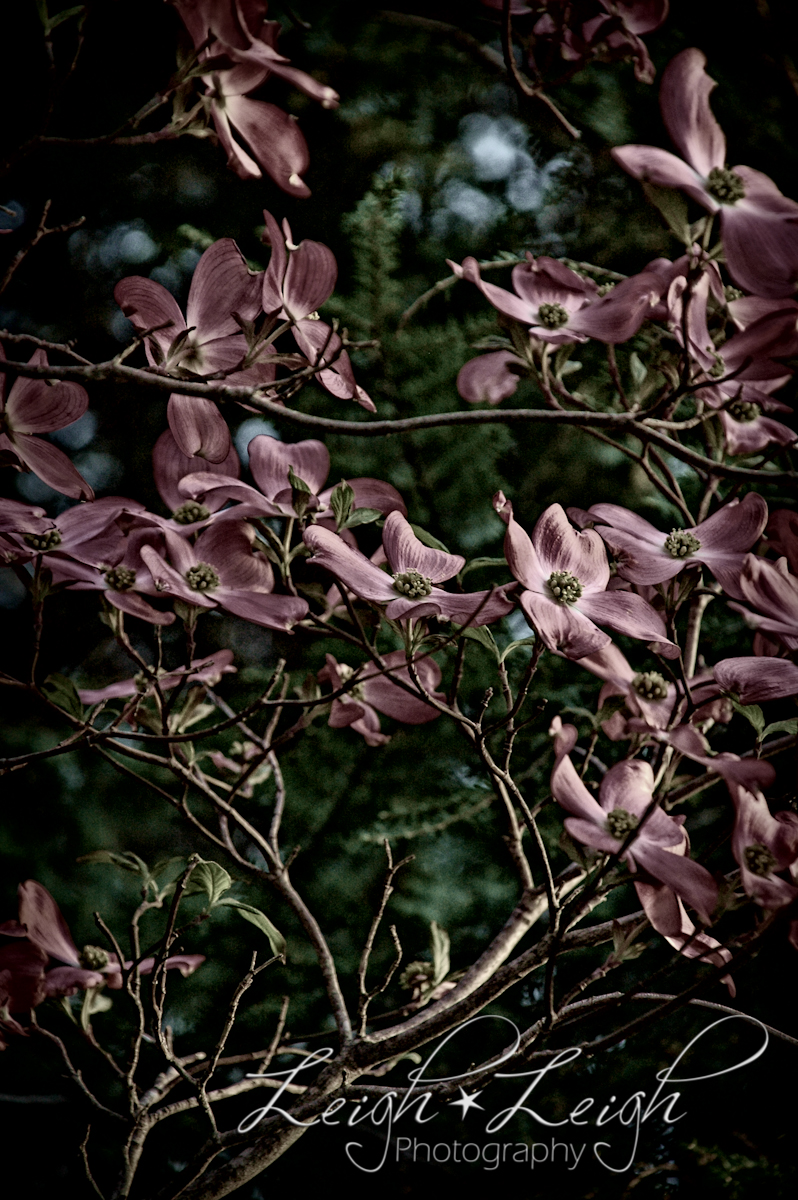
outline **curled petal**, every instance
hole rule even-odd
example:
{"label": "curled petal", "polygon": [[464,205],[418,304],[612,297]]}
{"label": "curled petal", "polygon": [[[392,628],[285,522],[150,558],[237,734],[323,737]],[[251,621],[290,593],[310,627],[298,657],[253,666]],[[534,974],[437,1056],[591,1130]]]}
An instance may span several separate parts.
{"label": "curled petal", "polygon": [[670,62],[663,75],[660,96],[660,102],[664,122],[672,140],[688,163],[703,177],[708,176],[711,169],[724,166],[726,154],[726,139],[709,106],[709,97],[717,83],[705,73],[706,57],[699,49],[689,48],[680,53]]}
{"label": "curled petal", "polygon": [[74,499],[81,500],[94,500],[94,491],[73,465],[71,461],[59,448],[39,438],[22,434],[15,434],[12,439],[14,448],[22,461],[44,482],[57,491]]}
{"label": "curled petal", "polygon": [[197,457],[205,459],[210,463],[221,464],[229,457],[231,450],[231,440],[228,426],[213,401],[204,397],[178,395],[174,393],[169,398],[167,413],[170,429],[179,450],[185,457]]}
{"label": "curled petal", "polygon": [[454,555],[426,546],[418,539],[404,516],[399,511],[393,511],[386,519],[383,534],[383,543],[388,561],[394,574],[415,570],[435,584],[448,580],[459,572],[465,564],[465,559],[459,555]]}
{"label": "curled petal", "polygon": [[505,351],[496,351],[471,360],[462,367],[457,376],[457,389],[460,396],[469,403],[496,405],[516,392],[521,373],[515,368],[523,368],[522,360],[515,354]]}

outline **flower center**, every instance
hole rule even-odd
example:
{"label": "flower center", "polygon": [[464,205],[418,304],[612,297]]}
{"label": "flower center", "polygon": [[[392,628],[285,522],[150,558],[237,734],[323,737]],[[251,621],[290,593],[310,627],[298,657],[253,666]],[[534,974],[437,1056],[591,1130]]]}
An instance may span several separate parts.
{"label": "flower center", "polygon": [[129,568],[123,567],[113,567],[104,572],[104,579],[110,590],[121,592],[131,589],[135,583],[136,575],[135,571]]}
{"label": "flower center", "polygon": [[663,676],[657,672],[644,672],[636,675],[632,681],[632,686],[636,693],[646,700],[655,701],[662,700],[667,697],[668,688],[667,683]]}
{"label": "flower center", "polygon": [[220,582],[219,576],[213,567],[206,563],[200,562],[190,568],[185,574],[184,578],[192,590],[199,592],[206,592],[211,591],[218,587]]}
{"label": "flower center", "polygon": [[[338,663],[338,673],[343,686],[352,678],[355,673],[355,669],[347,664]],[[344,699],[349,697],[359,700],[363,700],[363,688],[360,683],[351,688]]]}
{"label": "flower center", "polygon": [[706,183],[707,191],[722,204],[732,205],[745,197],[746,193],[744,182],[741,177],[728,168],[713,167],[709,172]]}
{"label": "flower center", "polygon": [[80,961],[86,969],[93,970],[101,970],[109,964],[109,956],[107,951],[103,948],[92,945],[85,945],[80,955]]}
{"label": "flower center", "polygon": [[743,423],[749,423],[758,419],[761,414],[761,408],[756,402],[750,401],[736,400],[728,405],[726,411],[735,421]]}
{"label": "flower center", "polygon": [[179,524],[184,525],[188,525],[206,519],[210,516],[210,512],[206,507],[195,500],[188,500],[173,512],[172,519]]}
{"label": "flower center", "polygon": [[743,291],[731,285],[724,285],[724,296],[727,302],[731,302],[742,298],[745,295]]}
{"label": "flower center", "polygon": [[61,544],[62,538],[58,528],[52,528],[41,534],[27,534],[23,535],[23,539],[28,546],[41,553],[45,553],[55,548]]}
{"label": "flower center", "polygon": [[701,543],[693,534],[686,530],[673,529],[666,539],[664,545],[665,550],[674,558],[685,558],[693,554],[700,549]]}
{"label": "flower center", "polygon": [[563,605],[572,605],[581,597],[583,590],[582,584],[577,577],[566,571],[553,571],[547,582],[549,589],[554,600]]}
{"label": "flower center", "polygon": [[708,372],[709,376],[714,379],[721,378],[724,374],[726,369],[724,360],[722,356],[718,354],[715,358],[715,362]]}
{"label": "flower center", "polygon": [[776,865],[776,859],[770,850],[762,844],[751,844],[745,848],[743,856],[746,866],[751,873],[760,877],[766,877],[772,873]]}
{"label": "flower center", "polygon": [[396,591],[411,599],[418,599],[430,595],[433,587],[432,580],[414,569],[393,575],[393,585]]}
{"label": "flower center", "polygon": [[566,324],[569,318],[566,309],[561,305],[557,303],[543,303],[538,310],[538,323],[548,329],[556,329],[561,327]]}
{"label": "flower center", "polygon": [[619,807],[614,809],[608,814],[606,822],[607,828],[611,835],[617,839],[622,840],[633,830],[639,826],[639,819],[633,814],[624,809]]}

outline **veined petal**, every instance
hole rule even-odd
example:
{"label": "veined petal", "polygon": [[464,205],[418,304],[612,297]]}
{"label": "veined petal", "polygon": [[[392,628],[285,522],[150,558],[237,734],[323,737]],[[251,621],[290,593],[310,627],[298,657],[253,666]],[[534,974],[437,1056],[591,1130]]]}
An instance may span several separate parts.
{"label": "veined petal", "polygon": [[80,500],[94,500],[94,491],[76,469],[69,458],[56,446],[37,437],[21,434],[14,434],[11,439],[14,448],[22,461],[44,482],[57,491],[72,498]]}
{"label": "veined petal", "polygon": [[295,120],[275,105],[242,97],[229,96],[226,100],[226,110],[233,127],[239,131],[252,150],[256,159],[283,191],[302,198],[310,196],[310,190],[300,178],[309,165],[309,154],[306,142]]}
{"label": "veined petal", "polygon": [[[6,405],[6,416],[11,430],[17,433],[27,434],[46,433],[68,426],[81,417],[88,407],[89,399],[85,389],[76,383],[19,377],[10,391]],[[44,351],[38,350],[29,361],[34,365],[48,365]]]}
{"label": "veined petal", "polygon": [[469,403],[495,405],[514,394],[520,380],[520,375],[513,367],[523,367],[522,360],[516,355],[507,351],[497,351],[472,359],[461,368],[458,374],[456,384],[459,395]]}
{"label": "veined petal", "polygon": [[165,354],[178,334],[186,329],[187,324],[175,299],[165,287],[153,280],[133,275],[119,281],[114,290],[114,297],[125,315],[140,333],[158,326],[166,326],[150,335]]}
{"label": "veined petal", "polygon": [[514,576],[524,587],[534,591],[542,591],[546,578],[531,539],[524,529],[514,520],[512,504],[506,498],[502,492],[498,492],[493,498],[493,507],[507,526],[504,547],[505,556]]}
{"label": "veined petal", "polygon": [[242,254],[233,238],[223,238],[213,243],[202,255],[193,274],[187,304],[186,325],[196,329],[196,340],[202,343],[240,332],[240,327],[231,315],[234,311],[246,319],[253,319],[261,312],[262,273],[251,273]]}
{"label": "veined petal", "polygon": [[721,229],[724,252],[729,272],[740,287],[766,298],[792,297],[798,283],[798,211],[788,216],[759,209],[742,201],[734,205],[726,205],[721,207]]}
{"label": "veined petal", "polygon": [[609,581],[610,573],[605,549],[600,536],[593,530],[577,532],[569,522],[561,505],[554,504],[548,507],[538,520],[532,535],[532,541],[545,579],[554,571],[565,571],[575,576],[586,591],[603,590]]}
{"label": "veined petal", "polygon": [[590,619],[628,636],[659,644],[659,653],[668,658],[679,657],[679,647],[668,638],[663,620],[650,604],[635,593],[618,590],[610,592],[594,593],[581,597],[577,607]]}
{"label": "veined petal", "polygon": [[[214,476],[237,479],[240,474],[240,463],[235,449],[231,446],[228,456],[217,464],[197,455],[187,456],[180,448],[170,430],[166,430],[160,435],[153,449],[153,471],[155,484],[164,503],[172,511],[178,509],[186,501],[178,486],[186,476],[203,475],[209,487],[214,482]],[[209,510],[216,511],[209,504]]]}
{"label": "veined petal", "polygon": [[459,572],[465,564],[465,559],[459,555],[454,555],[426,546],[417,538],[405,517],[399,511],[393,511],[386,519],[383,531],[383,544],[390,567],[394,574],[415,570],[435,584],[448,580]]}
{"label": "veined petal", "polygon": [[668,151],[644,145],[632,144],[612,149],[611,155],[619,165],[635,178],[661,187],[681,189],[710,212],[716,212],[721,205],[706,191],[702,177],[687,164]]}
{"label": "veined petal", "polygon": [[725,690],[737,693],[743,705],[758,703],[773,699],[798,695],[798,665],[787,660],[768,657],[744,656],[724,659],[715,666],[714,674],[717,684]]}
{"label": "veined petal", "polygon": [[218,595],[219,603],[228,611],[249,621],[274,630],[290,630],[293,625],[308,614],[308,602],[302,599],[290,596],[220,589]]}
{"label": "veined petal", "polygon": [[587,617],[572,607],[555,602],[542,594],[531,591],[523,591],[520,596],[520,604],[527,618],[550,650],[563,653],[568,659],[577,659],[594,654],[609,644],[611,639]]}
{"label": "veined petal", "polygon": [[295,320],[303,319],[322,306],[332,293],[337,279],[337,264],[332,252],[326,245],[313,241],[304,240],[290,255],[283,285],[283,300],[285,310],[289,317]]}
{"label": "veined petal", "polygon": [[397,599],[398,595],[394,588],[391,577],[374,564],[359,551],[349,546],[336,534],[319,526],[313,526],[304,533],[304,541],[313,551],[311,562],[328,570],[347,587],[362,598],[378,603],[385,603]]}
{"label": "veined petal", "polygon": [[709,96],[717,85],[705,72],[706,57],[699,49],[691,48],[683,51],[670,62],[663,75],[660,94],[660,103],[664,122],[672,140],[688,163],[702,176],[706,177],[712,168],[723,168],[726,156],[726,139],[709,106]]}
{"label": "veined petal", "polygon": [[251,472],[258,486],[266,497],[271,500],[291,486],[288,477],[289,468],[293,470],[294,474],[308,484],[313,495],[317,495],[326,481],[330,467],[329,452],[323,443],[312,439],[295,443],[284,443],[273,437],[261,434],[251,440],[248,447]]}
{"label": "veined petal", "polygon": [[710,924],[712,913],[717,903],[718,893],[717,885],[708,871],[690,858],[673,853],[662,847],[641,841],[633,843],[632,849],[637,862],[652,876],[669,887],[694,908],[705,924]]}
{"label": "veined petal", "polygon": [[46,888],[35,880],[29,880],[18,887],[19,907],[19,922],[26,927],[28,938],[52,957],[66,963],[77,965],[79,961],[79,955],[66,922],[57,904]]}
{"label": "veined petal", "polygon": [[173,393],[169,398],[167,410],[167,419],[178,450],[187,457],[196,457],[207,459],[209,463],[221,464],[230,456],[231,442],[229,428],[214,402],[206,397],[186,396]]}

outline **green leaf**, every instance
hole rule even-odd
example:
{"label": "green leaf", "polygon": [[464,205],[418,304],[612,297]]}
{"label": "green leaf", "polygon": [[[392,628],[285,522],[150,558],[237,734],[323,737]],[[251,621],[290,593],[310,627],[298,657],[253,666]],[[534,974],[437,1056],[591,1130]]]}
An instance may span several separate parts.
{"label": "green leaf", "polygon": [[81,1026],[85,1033],[90,1028],[92,1015],[110,1010],[113,1002],[105,993],[93,987],[89,987],[85,991],[81,1008],[80,1021]]}
{"label": "green leaf", "polygon": [[265,934],[269,941],[273,954],[283,956],[286,952],[286,940],[264,913],[257,908],[231,897],[227,897],[217,902],[216,907],[226,906],[234,908],[244,918],[253,924]]}
{"label": "green leaf", "polygon": [[47,677],[42,686],[42,690],[49,700],[59,708],[79,720],[83,720],[83,707],[74,683],[66,677],[58,673],[53,673]]}
{"label": "green leaf", "polygon": [[289,466],[288,475],[289,482],[291,485],[292,489],[304,492],[310,494],[311,490],[310,486],[302,479],[295,474],[292,467]]}
{"label": "green leaf", "polygon": [[770,733],[783,732],[793,735],[798,734],[798,718],[792,718],[768,724],[760,736],[760,741],[764,740]]}
{"label": "green leaf", "polygon": [[479,557],[467,562],[459,574],[457,579],[462,580],[466,574],[475,569],[487,567],[506,567],[507,563],[504,557],[499,558],[495,557]]}
{"label": "green leaf", "polygon": [[693,244],[687,218],[687,201],[681,193],[673,189],[659,187],[650,183],[643,182],[642,186],[645,194],[648,199],[660,212],[668,226],[677,238],[689,247]]}
{"label": "green leaf", "polygon": [[232,885],[232,879],[228,872],[218,864],[212,861],[202,861],[195,866],[185,890],[186,895],[206,892],[211,906],[215,905],[224,894]]}
{"label": "green leaf", "polygon": [[353,510],[345,523],[345,528],[351,528],[376,521],[383,516],[381,511],[370,508],[364,507]]}
{"label": "green leaf", "polygon": [[636,352],[632,352],[629,357],[629,367],[631,375],[635,385],[640,388],[645,381],[649,371]]}
{"label": "green leaf", "polygon": [[499,655],[499,663],[504,662],[507,657],[516,649],[523,646],[530,646],[535,645],[536,639],[533,635],[525,638],[511,642]]}
{"label": "green leaf", "polygon": [[[490,651],[496,658],[499,662],[499,652],[498,647],[493,636],[485,626],[473,627],[462,627],[457,631],[462,633],[463,637],[478,642]],[[454,630],[459,627],[453,626]]]}
{"label": "green leaf", "polygon": [[344,527],[352,512],[355,496],[354,489],[345,481],[341,481],[333,490],[331,494],[330,503],[336,522],[337,531]]}
{"label": "green leaf", "polygon": [[450,971],[450,941],[447,931],[443,929],[433,920],[430,925],[433,972],[432,987],[436,986],[444,980]]}
{"label": "green leaf", "polygon": [[76,861],[80,863],[102,863],[113,865],[141,876],[147,882],[151,877],[150,872],[146,863],[133,852],[114,852],[106,850],[99,850],[79,857]]}
{"label": "green leaf", "polygon": [[[83,16],[86,10],[85,5],[78,5],[60,12],[48,20],[46,24],[46,32],[49,33],[63,22],[75,16]],[[46,10],[46,5],[43,6]]]}
{"label": "green leaf", "polygon": [[735,710],[743,716],[754,729],[757,734],[758,740],[761,740],[764,735],[765,721],[761,707],[757,705],[743,705],[733,699],[732,704]]}
{"label": "green leaf", "polygon": [[448,549],[443,543],[421,527],[411,523],[410,527],[415,535],[422,544],[431,548],[439,550],[445,553],[450,553]]}

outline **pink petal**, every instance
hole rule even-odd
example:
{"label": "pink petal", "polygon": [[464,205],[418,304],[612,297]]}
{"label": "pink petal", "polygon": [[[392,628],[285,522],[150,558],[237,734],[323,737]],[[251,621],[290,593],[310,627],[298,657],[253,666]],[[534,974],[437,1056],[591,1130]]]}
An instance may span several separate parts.
{"label": "pink petal", "polygon": [[280,493],[291,487],[288,474],[291,467],[294,474],[308,484],[313,495],[317,495],[326,481],[330,467],[329,452],[323,443],[313,439],[295,443],[285,443],[267,435],[258,435],[249,442],[248,450],[252,475],[259,488],[268,499],[273,500]]}
{"label": "pink petal", "polygon": [[[166,430],[159,437],[153,449],[153,471],[155,484],[164,503],[173,512],[185,502],[185,497],[178,489],[178,485],[184,477],[194,474],[205,474],[209,486],[213,481],[214,475],[237,478],[240,473],[240,464],[237,453],[231,444],[229,455],[217,464],[197,455],[188,456],[180,448],[170,430]],[[212,505],[207,505],[213,511]]]}
{"label": "pink petal", "polygon": [[558,603],[539,593],[531,591],[522,591],[520,602],[525,614],[547,647],[554,652],[562,652],[567,658],[578,659],[595,653],[609,644],[611,639],[584,615],[574,608]]}
{"label": "pink petal", "polygon": [[458,374],[456,384],[459,395],[469,403],[496,405],[516,392],[521,374],[511,368],[523,366],[522,360],[516,355],[506,351],[496,351],[471,360],[462,367]]}
{"label": "pink petal", "polygon": [[76,966],[64,966],[47,971],[44,977],[45,992],[47,996],[56,997],[73,995],[79,990],[83,990],[90,987],[100,987],[105,981],[105,976],[98,971],[86,969]]}
{"label": "pink petal", "polygon": [[198,561],[207,563],[215,567],[225,590],[269,593],[273,590],[274,578],[271,566],[265,557],[253,553],[252,545],[255,535],[254,528],[245,521],[235,518],[211,525],[202,532],[195,543],[194,552]]}
{"label": "pink petal", "polygon": [[[355,493],[354,508],[372,508],[386,515],[395,510],[407,517],[407,510],[400,494],[393,486],[383,481],[366,477],[345,480]],[[329,487],[318,493],[320,503],[325,514],[332,515],[329,506],[333,488]]]}
{"label": "pink petal", "polygon": [[633,592],[619,591],[596,593],[584,596],[578,602],[578,609],[592,620],[628,636],[649,642],[658,642],[660,654],[667,658],[679,657],[679,647],[668,638],[663,620],[648,602]]}
{"label": "pink petal", "polygon": [[[732,206],[723,206],[721,210],[721,227],[724,252],[730,275],[739,286],[760,296],[771,298],[789,297],[794,293],[798,282],[798,205],[794,214],[787,216],[777,213],[772,214],[741,201]],[[750,168],[738,168],[736,172],[748,181]]]}
{"label": "pink petal", "polygon": [[13,445],[20,458],[38,477],[55,490],[74,499],[85,500],[94,500],[94,491],[78,472],[68,457],[57,447],[39,438],[21,434],[15,434],[12,439]]}
{"label": "pink petal", "polygon": [[284,308],[289,317],[294,320],[303,319],[322,306],[332,293],[337,277],[337,266],[335,257],[328,247],[318,242],[304,240],[290,255],[283,285]]}
{"label": "pink petal", "polygon": [[533,544],[527,533],[514,519],[512,506],[501,491],[493,497],[493,507],[508,527],[504,543],[504,553],[511,571],[515,577],[524,587],[534,591],[542,591],[547,577],[544,572]]}
{"label": "pink petal", "polygon": [[662,291],[658,276],[645,272],[622,281],[605,296],[582,308],[570,320],[567,326],[570,330],[610,344],[625,342],[637,332],[645,319],[651,316],[654,304],[659,300]]}
{"label": "pink petal", "polygon": [[798,665],[784,659],[745,656],[724,659],[715,666],[714,674],[717,684],[725,690],[737,693],[742,704],[760,703],[768,700],[798,695]]}
{"label": "pink petal", "polygon": [[307,615],[309,607],[307,601],[297,597],[241,591],[219,590],[219,602],[226,610],[249,621],[267,628],[281,631],[288,630]]}
{"label": "pink petal", "polygon": [[250,272],[243,255],[233,239],[223,238],[213,243],[202,255],[193,274],[187,303],[186,324],[196,329],[196,340],[202,343],[240,332],[240,327],[231,314],[236,312],[245,319],[254,319],[261,312],[262,274]]}
{"label": "pink petal", "polygon": [[627,145],[612,149],[611,155],[619,165],[635,178],[661,187],[681,189],[710,212],[718,211],[718,202],[706,191],[702,178],[684,162],[668,151],[644,145]]}
{"label": "pink petal", "polygon": [[465,564],[465,559],[459,555],[452,555],[424,545],[415,535],[405,517],[399,511],[393,511],[386,519],[383,531],[383,544],[390,567],[394,574],[400,574],[414,569],[435,584],[448,580],[459,572]]}
{"label": "pink petal", "polygon": [[694,908],[705,924],[710,924],[712,913],[717,903],[718,893],[717,885],[708,871],[693,860],[670,852],[666,849],[650,844],[644,844],[633,843],[633,852],[638,863],[657,880],[669,887]]}
{"label": "pink petal", "polygon": [[43,885],[34,880],[29,880],[18,887],[19,907],[19,922],[26,927],[29,939],[52,957],[77,966],[79,955],[68,927],[54,899]]}
{"label": "pink petal", "polygon": [[683,156],[701,176],[706,177],[712,168],[725,166],[726,139],[709,106],[709,97],[717,83],[705,73],[706,57],[699,49],[691,48],[683,51],[670,62],[663,75],[660,96],[663,119],[671,138]]}
{"label": "pink petal", "polygon": [[[15,433],[30,434],[51,432],[69,425],[80,418],[88,407],[89,399],[85,390],[74,382],[50,382],[44,379],[18,378],[10,391],[6,407],[6,415],[10,429]],[[47,361],[43,351],[38,351],[29,361],[36,365],[46,365]]]}
{"label": "pink petal", "polygon": [[106,591],[104,595],[108,602],[121,611],[154,625],[161,626],[167,626],[174,623],[175,617],[174,613],[155,609],[139,595],[134,592],[126,592]]}
{"label": "pink petal", "polygon": [[538,520],[532,535],[532,540],[544,577],[548,578],[553,571],[566,571],[575,576],[586,590],[602,590],[611,578],[605,549],[600,536],[593,530],[578,532],[571,526],[562,507],[558,503],[548,507]]}
{"label": "pink petal", "polygon": [[151,335],[165,355],[177,335],[185,329],[187,324],[175,299],[163,286],[152,280],[137,276],[123,278],[114,288],[114,297],[125,315],[139,332],[159,326],[168,326]]}
{"label": "pink petal", "polygon": [[336,534],[319,526],[313,526],[304,533],[304,541],[313,551],[312,563],[325,568],[357,595],[364,599],[379,603],[386,603],[397,599],[398,593],[394,590],[392,577],[378,568],[358,550],[350,547]]}
{"label": "pink petal", "polygon": [[185,457],[197,457],[205,459],[210,463],[221,464],[227,460],[231,451],[231,441],[229,429],[224,419],[213,401],[203,397],[185,396],[174,393],[169,398],[167,413],[170,429],[178,449]]}
{"label": "pink petal", "polygon": [[307,145],[296,121],[275,105],[242,97],[229,96],[226,100],[226,109],[231,125],[240,133],[251,149],[255,158],[282,190],[294,196],[305,197],[310,196],[310,190],[300,178],[309,165],[309,155]]}

